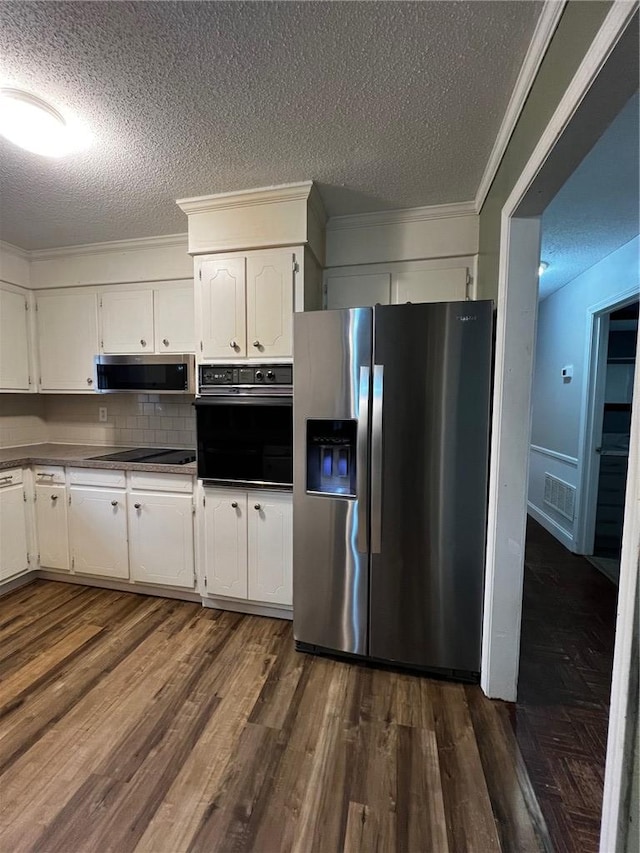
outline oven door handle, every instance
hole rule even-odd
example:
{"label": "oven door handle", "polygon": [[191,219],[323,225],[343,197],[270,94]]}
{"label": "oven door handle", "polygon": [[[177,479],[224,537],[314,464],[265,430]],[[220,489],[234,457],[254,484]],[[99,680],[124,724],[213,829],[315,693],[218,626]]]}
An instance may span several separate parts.
{"label": "oven door handle", "polygon": [[293,399],[292,395],[253,396],[229,394],[230,395],[213,395],[196,398],[192,405],[197,408],[204,408],[212,406],[230,405],[277,406],[292,406]]}

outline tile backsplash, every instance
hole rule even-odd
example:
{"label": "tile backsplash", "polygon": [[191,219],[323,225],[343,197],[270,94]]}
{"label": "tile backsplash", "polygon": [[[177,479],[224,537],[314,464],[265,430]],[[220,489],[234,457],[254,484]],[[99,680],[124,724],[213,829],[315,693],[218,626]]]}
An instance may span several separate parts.
{"label": "tile backsplash", "polygon": [[[175,447],[195,448],[195,412],[192,403],[194,398],[182,395],[131,394],[96,395],[0,395],[0,447],[47,441],[58,443],[87,443],[91,444]],[[107,409],[107,421],[99,423],[99,410],[102,406]]]}

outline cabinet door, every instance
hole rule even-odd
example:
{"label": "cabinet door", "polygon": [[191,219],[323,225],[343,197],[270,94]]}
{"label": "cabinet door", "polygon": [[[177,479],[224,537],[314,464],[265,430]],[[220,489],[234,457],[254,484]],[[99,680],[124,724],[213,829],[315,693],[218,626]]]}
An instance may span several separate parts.
{"label": "cabinet door", "polygon": [[98,352],[97,310],[95,294],[70,293],[61,295],[42,295],[37,297],[37,321],[40,364],[40,389],[44,391],[62,391],[66,390],[93,391],[94,357]]}
{"label": "cabinet door", "polygon": [[124,492],[114,490],[79,487],[71,487],[70,522],[70,533],[72,564],[75,572],[117,578],[129,578],[127,535],[126,496]]}
{"label": "cabinet door", "polygon": [[398,272],[393,274],[392,293],[394,304],[409,302],[416,303],[454,301],[462,301],[466,299],[467,276],[467,267]]}
{"label": "cabinet door", "polygon": [[248,596],[250,600],[290,605],[292,604],[292,494],[253,492],[248,494]]}
{"label": "cabinet door", "polygon": [[30,391],[29,358],[28,302],[24,295],[16,292],[0,289],[0,390],[17,391]]}
{"label": "cabinet door", "polygon": [[38,541],[39,562],[41,567],[69,571],[70,566],[69,553],[67,514],[67,504],[65,487],[61,485],[53,486],[37,485],[35,490],[36,496],[36,521]]}
{"label": "cabinet door", "polygon": [[0,490],[0,581],[4,580],[29,569],[27,529],[24,494],[24,490],[22,484],[3,486]]}
{"label": "cabinet door", "polygon": [[154,312],[155,346],[156,352],[195,353],[195,316],[193,287],[172,288],[154,291]]}
{"label": "cabinet door", "polygon": [[247,257],[247,292],[246,301],[247,323],[247,357],[286,357],[292,355],[293,269],[293,253],[270,253],[254,254]]}
{"label": "cabinet door", "polygon": [[329,275],[326,279],[326,309],[338,309],[374,306],[376,304],[389,304],[391,300],[391,273],[380,273],[379,274],[341,275]]}
{"label": "cabinet door", "polygon": [[247,599],[247,531],[246,527],[247,505],[246,493],[210,490],[206,489],[205,494],[204,521],[204,573],[207,580],[207,593]]}
{"label": "cabinet door", "polygon": [[153,290],[123,291],[105,293],[100,296],[101,351],[109,354],[153,352],[154,344],[153,313]]}
{"label": "cabinet door", "polygon": [[245,258],[214,259],[201,261],[196,286],[196,306],[201,354],[203,359],[232,358],[246,355],[245,282]]}
{"label": "cabinet door", "polygon": [[193,505],[191,495],[177,495],[164,493],[135,492],[128,496],[130,575],[131,579],[142,582],[183,587],[194,587]]}

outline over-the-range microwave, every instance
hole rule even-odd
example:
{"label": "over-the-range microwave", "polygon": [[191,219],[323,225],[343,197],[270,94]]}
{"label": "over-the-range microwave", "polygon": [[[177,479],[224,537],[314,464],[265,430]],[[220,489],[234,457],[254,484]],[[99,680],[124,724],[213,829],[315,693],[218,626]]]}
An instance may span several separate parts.
{"label": "over-the-range microwave", "polygon": [[101,393],[121,393],[126,392],[172,394],[195,394],[196,387],[195,376],[195,356],[192,354],[132,355],[97,355],[94,359],[96,373],[95,390]]}

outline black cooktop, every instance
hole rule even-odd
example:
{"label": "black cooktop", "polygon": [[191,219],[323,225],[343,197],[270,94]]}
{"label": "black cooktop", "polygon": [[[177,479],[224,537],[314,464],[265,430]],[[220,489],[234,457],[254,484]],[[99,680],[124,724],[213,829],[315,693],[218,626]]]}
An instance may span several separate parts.
{"label": "black cooktop", "polygon": [[180,465],[187,464],[196,460],[196,456],[195,451],[187,449],[168,449],[143,447],[92,457],[89,459],[96,460],[104,460],[116,462],[134,462],[155,464]]}

